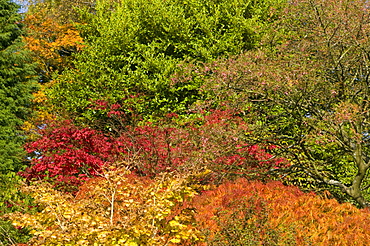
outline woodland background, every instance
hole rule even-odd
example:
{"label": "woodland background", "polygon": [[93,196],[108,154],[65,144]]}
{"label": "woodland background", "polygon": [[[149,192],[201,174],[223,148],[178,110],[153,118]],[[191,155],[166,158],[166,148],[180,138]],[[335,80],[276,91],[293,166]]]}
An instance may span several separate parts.
{"label": "woodland background", "polygon": [[370,180],[368,176],[370,164],[370,110],[370,8],[365,0],[133,0],[52,0],[24,2],[26,13],[20,13],[18,5],[8,0],[0,0],[0,245],[288,245],[370,245]]}

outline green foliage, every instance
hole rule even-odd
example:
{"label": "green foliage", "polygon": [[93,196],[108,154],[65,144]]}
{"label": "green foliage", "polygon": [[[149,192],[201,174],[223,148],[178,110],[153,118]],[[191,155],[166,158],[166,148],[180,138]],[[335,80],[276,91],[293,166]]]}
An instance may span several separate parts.
{"label": "green foliage", "polygon": [[75,68],[65,72],[62,76],[55,78],[56,82],[46,93],[57,112],[65,112],[89,120],[96,119],[95,111],[89,108],[91,101],[103,99],[113,103],[118,102],[146,118],[154,117],[170,112],[182,112],[197,99],[201,97],[198,91],[202,81],[189,81],[182,83],[173,83],[170,78],[174,72],[180,70],[179,63],[196,63],[209,61],[251,49],[257,45],[267,22],[272,18],[269,14],[271,6],[278,6],[282,1],[251,1],[247,0],[221,1],[203,1],[197,0],[185,1],[181,0],[169,1],[158,0],[150,1],[125,0],[118,3],[104,0],[97,1],[95,11],[83,13],[86,24],[81,25],[81,34],[84,38],[87,46],[84,51],[76,56]]}
{"label": "green foliage", "polygon": [[22,48],[20,36],[22,32],[19,22],[21,18],[17,11],[19,6],[9,1],[1,0],[0,3],[0,164],[0,172],[3,173],[9,170],[17,171],[21,167],[23,162],[22,157],[23,156],[22,145],[25,139],[20,130],[22,123],[30,113],[30,105],[31,93],[34,88],[34,75],[33,66],[29,64],[26,52]]}
{"label": "green foliage", "polygon": [[12,245],[15,243],[24,243],[28,241],[31,237],[28,233],[29,232],[27,228],[22,228],[20,227],[16,228],[8,221],[2,219],[1,217],[5,214],[17,211],[26,212],[24,211],[33,212],[36,208],[31,197],[22,193],[19,188],[20,184],[21,178],[11,171],[6,174],[1,174],[0,177],[0,245]]}
{"label": "green foliage", "polygon": [[368,62],[370,24],[366,21],[370,15],[369,9],[364,7],[365,1],[346,1],[302,0],[289,3],[284,13],[273,25],[275,29],[290,30],[281,34],[277,41],[266,38],[263,46],[274,45],[275,49],[262,49],[258,51],[250,51],[234,59],[223,59],[218,62],[212,63],[201,73],[205,81],[202,89],[211,96],[208,101],[199,104],[222,106],[221,102],[241,110],[250,123],[250,132],[248,138],[254,141],[276,145],[271,151],[279,156],[283,156],[292,163],[286,173],[276,169],[275,174],[285,177],[289,182],[307,189],[321,190],[330,187],[342,201],[349,197],[360,206],[368,206],[369,190],[368,170],[370,166],[369,157],[369,92],[369,75]]}
{"label": "green foliage", "polygon": [[[34,81],[35,81],[33,65],[29,63],[28,54],[23,48],[21,41],[22,27],[20,23],[22,17],[17,12],[19,6],[10,1],[4,0],[0,0],[0,215],[9,212],[19,210],[23,205],[27,208],[31,201],[28,199],[17,190],[17,185],[19,180],[14,173],[18,171],[24,166],[24,153],[22,148],[25,138],[21,129],[23,122],[30,114],[31,94],[35,87]],[[12,244],[16,242],[25,242],[28,237],[25,229],[16,229],[7,222],[0,220],[0,239],[1,245],[5,245]]]}
{"label": "green foliage", "polygon": [[28,235],[28,229],[24,228],[15,229],[11,222],[7,221],[0,220],[0,231],[1,229],[0,238],[0,244],[1,246],[10,245],[14,245],[17,243],[25,243],[32,237]]}

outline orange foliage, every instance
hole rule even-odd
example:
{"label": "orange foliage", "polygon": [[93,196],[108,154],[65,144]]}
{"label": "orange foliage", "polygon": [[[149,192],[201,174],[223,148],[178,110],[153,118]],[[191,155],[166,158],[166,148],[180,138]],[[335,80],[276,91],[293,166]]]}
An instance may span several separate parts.
{"label": "orange foliage", "polygon": [[29,120],[24,122],[22,128],[22,129],[31,141],[39,138],[40,136],[38,132],[39,128],[36,126],[39,126],[51,121],[55,119],[55,117],[51,112],[53,107],[49,104],[48,103],[46,94],[44,93],[46,86],[46,84],[44,84],[39,87],[40,88],[37,92],[33,93],[33,99],[32,101],[34,106],[33,115]]}
{"label": "orange foliage", "polygon": [[52,105],[48,105],[45,90],[47,86],[52,86],[53,82],[51,80],[54,73],[59,74],[64,70],[72,66],[72,54],[80,51],[84,48],[83,39],[73,24],[66,22],[63,23],[56,18],[49,14],[47,9],[39,9],[39,11],[35,11],[31,14],[26,15],[24,23],[28,29],[28,35],[23,37],[27,48],[31,51],[33,60],[37,65],[37,69],[40,76],[40,80],[41,86],[39,91],[33,94],[34,97],[33,102],[35,106],[34,115],[32,119],[24,124],[23,128],[28,135],[34,138],[33,134],[37,128],[36,126],[44,123],[54,118],[50,113]]}
{"label": "orange foliage", "polygon": [[369,231],[370,227],[370,213],[368,209],[361,210],[349,204],[340,204],[334,200],[320,198],[312,193],[303,193],[298,188],[285,186],[279,182],[271,182],[264,184],[258,181],[250,181],[243,179],[225,183],[213,190],[205,191],[200,195],[196,196],[191,184],[185,178],[165,177],[154,180],[138,177],[123,170],[114,168],[106,171],[102,177],[91,179],[82,186],[76,197],[56,191],[46,184],[25,187],[33,196],[43,210],[41,213],[29,214],[14,213],[6,216],[16,226],[28,226],[35,237],[30,241],[31,245],[51,245],[73,243],[70,245],[93,245],[98,242],[104,245],[229,245],[368,245],[370,241]]}
{"label": "orange foliage", "polygon": [[[244,227],[249,225],[253,233],[258,231],[258,237],[254,236],[248,240],[255,240],[257,245],[265,245],[274,241],[273,245],[285,245],[293,243],[295,245],[370,245],[370,235],[366,232],[370,231],[370,215],[369,210],[360,210],[350,204],[339,204],[336,200],[319,198],[312,193],[304,193],[295,187],[288,187],[279,182],[270,182],[266,184],[256,181],[252,182],[244,179],[240,179],[234,182],[228,182],[211,191],[204,192],[201,196],[195,197],[191,206],[195,206],[197,210],[196,219],[201,227],[209,231],[212,244],[212,238],[225,238],[223,234],[224,226],[238,221],[231,216],[233,213],[246,220]],[[241,239],[228,237],[228,240],[236,241]],[[236,231],[233,235],[237,235]]]}
{"label": "orange foliage", "polygon": [[73,24],[68,23],[64,24],[60,24],[57,20],[47,15],[46,10],[40,10],[39,12],[26,16],[25,23],[29,30],[29,35],[24,38],[27,48],[33,52],[35,62],[38,64],[40,73],[50,81],[52,73],[57,71],[59,72],[70,66],[70,55],[75,52],[79,51],[84,47],[82,38],[76,29]]}
{"label": "orange foliage", "polygon": [[361,210],[348,203],[340,204],[335,199],[321,199],[311,194],[303,194],[299,196],[292,196],[288,193],[281,196],[272,195],[272,201],[269,205],[271,216],[270,222],[273,227],[279,228],[280,231],[284,231],[293,229],[298,243],[302,244],[306,236],[315,245],[369,245],[370,241],[370,235],[366,232],[370,230],[370,215],[369,210]]}

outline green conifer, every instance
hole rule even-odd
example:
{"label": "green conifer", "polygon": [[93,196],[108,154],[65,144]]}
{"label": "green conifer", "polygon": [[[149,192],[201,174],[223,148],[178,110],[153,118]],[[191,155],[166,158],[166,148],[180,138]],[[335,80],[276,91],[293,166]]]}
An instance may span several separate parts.
{"label": "green conifer", "polygon": [[18,12],[19,6],[9,0],[0,0],[0,173],[5,173],[9,171],[17,171],[22,167],[24,154],[22,148],[25,138],[24,134],[22,134],[21,127],[25,119],[29,116],[31,112],[30,108],[31,104],[32,91],[35,87],[35,73],[33,67],[27,55],[27,51],[24,50],[21,38],[22,32],[22,26],[21,21],[22,17]]}

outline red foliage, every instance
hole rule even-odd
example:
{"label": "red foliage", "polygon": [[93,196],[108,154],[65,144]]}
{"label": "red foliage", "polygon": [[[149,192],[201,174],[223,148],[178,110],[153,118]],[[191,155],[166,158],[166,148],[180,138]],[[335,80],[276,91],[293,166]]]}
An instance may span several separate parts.
{"label": "red foliage", "polygon": [[152,177],[159,173],[166,171],[173,171],[187,161],[186,153],[188,153],[189,149],[186,143],[186,134],[179,129],[171,127],[163,127],[151,125],[136,127],[122,133],[120,137],[118,137],[117,141],[125,145],[132,157],[137,157],[133,172],[134,171],[142,175]]}
{"label": "red foliage", "polygon": [[72,185],[79,185],[81,181],[88,177],[95,176],[99,173],[100,168],[107,162],[111,162],[116,159],[118,153],[124,153],[124,149],[112,139],[105,136],[101,133],[95,130],[87,128],[79,128],[75,126],[69,121],[65,121],[58,124],[54,124],[44,129],[40,130],[41,138],[26,145],[26,149],[28,153],[32,153],[36,155],[32,160],[32,166],[21,173],[21,176],[31,179],[55,178],[55,182]]}
{"label": "red foliage", "polygon": [[[208,182],[213,180],[219,182],[222,178],[249,174],[258,175],[262,172],[284,164],[283,160],[270,160],[272,156],[257,145],[248,145],[242,136],[247,129],[245,122],[240,118],[234,116],[228,111],[216,110],[194,122],[188,123],[184,126],[169,126],[168,120],[165,126],[154,125],[149,123],[145,126],[126,126],[113,136],[106,136],[101,132],[93,129],[77,127],[70,121],[65,121],[58,124],[53,124],[39,131],[42,137],[26,146],[27,151],[36,155],[31,162],[31,166],[20,174],[28,179],[38,179],[51,178],[58,184],[68,184],[72,186],[78,186],[86,178],[96,176],[100,173],[100,168],[108,163],[111,164],[125,161],[132,171],[143,176],[153,177],[162,172],[200,170],[209,169],[213,171],[213,176]],[[119,104],[109,105],[103,101],[97,103],[103,109],[109,108],[106,112],[109,116],[119,118],[121,113]],[[177,117],[170,114],[169,118]]]}

